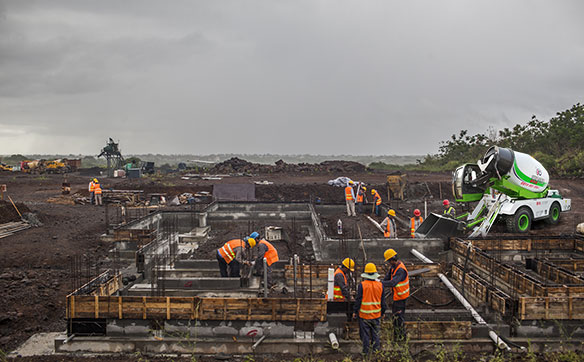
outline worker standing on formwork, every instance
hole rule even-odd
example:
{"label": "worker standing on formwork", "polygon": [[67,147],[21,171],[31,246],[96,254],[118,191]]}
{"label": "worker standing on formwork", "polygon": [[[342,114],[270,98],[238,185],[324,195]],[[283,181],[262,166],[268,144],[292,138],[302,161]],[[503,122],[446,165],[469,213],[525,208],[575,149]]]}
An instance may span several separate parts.
{"label": "worker standing on formwork", "polygon": [[381,227],[385,229],[384,234],[385,238],[397,238],[397,230],[396,223],[395,219],[396,215],[395,211],[391,208],[388,212],[388,216],[384,219],[380,225]]}
{"label": "worker standing on formwork", "polygon": [[370,192],[373,196],[373,201],[375,205],[375,214],[376,216],[380,216],[380,210],[379,206],[380,206],[382,201],[381,198],[381,197],[378,192],[374,189]]}
{"label": "worker standing on formwork", "polygon": [[258,243],[258,256],[255,262],[255,268],[259,271],[264,272],[263,268],[264,264],[263,259],[266,258],[267,278],[268,283],[267,287],[269,288],[272,287],[273,283],[272,278],[272,270],[271,265],[279,260],[278,253],[275,247],[264,239],[261,239]]}
{"label": "worker standing on formwork", "polygon": [[367,188],[361,183],[359,188],[358,189],[356,197],[357,212],[361,214],[363,214],[363,204],[367,202],[366,195]]}
{"label": "worker standing on formwork", "polygon": [[405,325],[404,320],[405,322],[406,301],[410,294],[409,281],[408,272],[403,263],[397,259],[397,253],[392,249],[387,249],[384,253],[385,261],[390,264],[390,269],[382,281],[384,288],[392,288],[393,299],[392,310],[394,333],[394,341],[402,341],[406,339]]}
{"label": "worker standing on formwork", "polygon": [[102,189],[98,180],[94,178],[93,189],[95,205],[99,206],[102,205]]}
{"label": "worker standing on formwork", "polygon": [[240,277],[240,266],[243,260],[243,252],[247,247],[252,248],[256,245],[256,240],[252,238],[247,237],[243,240],[239,239],[234,239],[227,242],[220,248],[217,251],[217,258],[219,265],[220,272],[222,277]]}
{"label": "worker standing on formwork", "polygon": [[419,226],[423,223],[423,218],[421,217],[421,213],[419,209],[415,209],[414,211],[414,215],[411,219],[411,226],[410,230],[411,232],[411,238],[415,238],[415,232]]}
{"label": "worker standing on formwork", "polygon": [[355,209],[355,196],[353,188],[354,182],[352,181],[348,181],[347,185],[345,188],[345,197],[346,201],[347,211],[349,217],[354,216],[356,216]]}
{"label": "worker standing on formwork", "polygon": [[456,210],[450,204],[449,200],[448,199],[444,199],[446,200],[443,200],[444,212],[444,216],[452,218],[456,218]]}
{"label": "worker standing on formwork", "polygon": [[350,291],[348,283],[347,275],[352,277],[351,273],[355,271],[355,264],[354,260],[349,258],[345,258],[342,262],[340,266],[335,270],[334,275],[333,301],[350,301]]}
{"label": "worker standing on formwork", "polygon": [[371,352],[379,351],[380,347],[380,321],[385,312],[386,308],[382,283],[376,279],[380,278],[376,267],[372,262],[365,265],[364,273],[360,275],[364,280],[358,285],[354,308],[353,318],[359,317],[359,332],[363,347],[363,354],[366,355]]}
{"label": "worker standing on formwork", "polygon": [[88,190],[90,194],[90,204],[94,205],[94,179],[91,179],[88,186]]}

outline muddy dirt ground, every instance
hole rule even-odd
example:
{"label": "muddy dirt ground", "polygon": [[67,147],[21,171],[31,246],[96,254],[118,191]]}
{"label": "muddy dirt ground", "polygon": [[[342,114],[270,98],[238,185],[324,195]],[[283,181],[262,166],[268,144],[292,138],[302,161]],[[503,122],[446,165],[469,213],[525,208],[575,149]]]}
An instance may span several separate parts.
{"label": "muddy dirt ground", "polygon": [[[108,246],[98,239],[105,229],[104,208],[88,205],[60,205],[48,203],[47,199],[61,195],[62,175],[26,175],[0,172],[0,184],[7,184],[7,193],[13,200],[37,215],[43,225],[26,230],[0,240],[0,294],[2,298],[0,305],[0,351],[11,351],[33,334],[40,332],[65,330],[65,296],[72,290],[73,282],[70,267],[71,257],[86,255],[100,261],[106,268]],[[256,189],[256,199],[270,201],[296,201],[320,198],[322,203],[343,203],[343,189],[325,185],[329,179],[345,176],[374,185],[384,185],[385,173],[368,173],[337,175],[323,174],[317,175],[273,174],[224,178],[219,181],[190,179],[186,181],[177,176],[161,178],[145,178],[138,180],[101,179],[102,188],[129,189],[142,189],[146,192],[164,192],[170,195],[186,192],[211,191],[214,183],[251,183],[255,181],[271,181],[273,185],[258,185]],[[450,195],[450,173],[425,173],[417,172],[408,174],[409,181],[412,186],[408,193],[416,200],[391,204],[402,218],[409,217],[414,208],[423,208],[423,197],[430,201],[429,211],[440,211],[441,205],[440,200]],[[551,185],[572,199],[573,211],[563,215],[559,225],[549,228],[536,224],[532,234],[566,234],[573,233],[577,224],[584,221],[584,179],[560,179],[551,181]],[[73,192],[86,193],[89,177],[72,174],[67,177]],[[216,234],[217,244],[248,231],[246,226],[228,231],[224,235]],[[283,257],[297,251],[298,246],[295,241],[280,245]],[[327,224],[333,223],[331,234],[336,233],[336,221],[344,215],[331,215]],[[73,359],[48,357],[47,360],[77,360]],[[210,245],[206,252],[210,253],[219,245]],[[3,208],[1,215],[12,213]],[[286,232],[291,232],[290,227],[285,225]],[[299,230],[296,239],[303,237]],[[347,220],[347,228],[352,222]],[[7,217],[0,222],[9,221]],[[368,224],[362,220],[361,225]]]}

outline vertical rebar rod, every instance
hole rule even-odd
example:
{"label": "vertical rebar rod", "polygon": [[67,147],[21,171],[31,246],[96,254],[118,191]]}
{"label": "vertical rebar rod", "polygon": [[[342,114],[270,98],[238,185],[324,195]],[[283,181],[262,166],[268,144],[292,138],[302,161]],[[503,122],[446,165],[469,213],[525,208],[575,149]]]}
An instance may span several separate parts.
{"label": "vertical rebar rod", "polygon": [[309,259],[309,281],[310,279],[309,286],[309,298],[312,299],[312,261],[313,260]]}
{"label": "vertical rebar rod", "polygon": [[265,258],[263,258],[264,276],[264,298],[267,298],[268,296],[268,272],[267,259]]}
{"label": "vertical rebar rod", "polygon": [[294,285],[294,298],[298,297],[297,296],[297,256],[295,253],[293,256],[293,261],[294,277],[294,281],[293,279]]}

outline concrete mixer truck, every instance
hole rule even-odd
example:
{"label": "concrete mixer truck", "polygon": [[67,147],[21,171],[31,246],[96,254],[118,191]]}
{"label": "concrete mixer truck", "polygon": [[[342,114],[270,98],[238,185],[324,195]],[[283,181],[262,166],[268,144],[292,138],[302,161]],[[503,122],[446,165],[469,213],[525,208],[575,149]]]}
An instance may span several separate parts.
{"label": "concrete mixer truck", "polygon": [[525,233],[530,230],[534,221],[543,220],[550,224],[558,224],[561,213],[571,210],[571,200],[562,197],[558,190],[551,190],[548,185],[549,175],[546,169],[531,155],[492,145],[477,164],[466,164],[457,168],[453,174],[452,189],[456,202],[478,202],[473,211],[467,214],[466,219],[450,219],[442,215],[431,214],[418,229],[421,236],[447,236],[462,232],[470,232],[469,237],[485,237],[495,221],[503,219],[509,232],[518,233]]}

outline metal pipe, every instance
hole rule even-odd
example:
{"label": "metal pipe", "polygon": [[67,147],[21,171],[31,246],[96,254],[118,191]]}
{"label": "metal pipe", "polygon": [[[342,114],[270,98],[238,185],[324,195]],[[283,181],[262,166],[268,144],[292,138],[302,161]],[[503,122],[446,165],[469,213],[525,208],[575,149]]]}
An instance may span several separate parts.
{"label": "metal pipe", "polygon": [[266,335],[263,335],[257,342],[252,345],[252,350],[256,351],[255,350],[259,345],[266,337]]}
{"label": "metal pipe", "polygon": [[75,336],[75,334],[72,334],[66,338],[63,342],[63,344],[66,344],[72,340]]}
{"label": "metal pipe", "polygon": [[332,268],[328,268],[328,275],[327,294],[327,299],[328,301],[332,301],[333,300],[334,290],[334,269]]}
{"label": "metal pipe", "polygon": [[[490,327],[487,323],[478,313],[472,306],[458,291],[452,284],[444,274],[438,272],[438,276],[441,280],[454,295],[465,308],[470,312],[473,317],[479,324],[487,326],[489,330],[489,336],[498,347],[498,348],[503,349],[510,351],[511,349]],[[426,263],[432,263],[432,261],[416,250],[412,248],[411,253],[421,260]]]}
{"label": "metal pipe", "polygon": [[329,338],[331,345],[334,350],[337,350],[339,347],[339,343],[334,333],[329,333]]}
{"label": "metal pipe", "polygon": [[268,296],[268,282],[267,284],[268,279],[267,260],[266,258],[263,258],[264,276],[264,298],[267,298]]}
{"label": "metal pipe", "polygon": [[297,294],[297,256],[295,253],[293,256],[294,280],[294,298],[296,298]]}
{"label": "metal pipe", "polygon": [[379,223],[378,223],[373,219],[369,216],[367,214],[366,216],[382,233],[384,233],[384,231],[382,227],[381,227]]}
{"label": "metal pipe", "polygon": [[427,201],[425,198],[424,203],[424,219],[428,218],[427,217]]}

